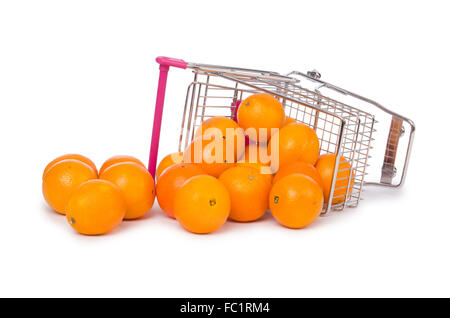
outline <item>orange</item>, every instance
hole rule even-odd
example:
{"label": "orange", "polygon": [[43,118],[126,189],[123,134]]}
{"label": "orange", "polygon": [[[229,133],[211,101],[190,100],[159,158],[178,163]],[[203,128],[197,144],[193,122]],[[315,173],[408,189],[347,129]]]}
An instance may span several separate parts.
{"label": "orange", "polygon": [[158,180],[156,187],[157,198],[160,208],[170,217],[174,218],[174,196],[177,190],[190,178],[197,175],[206,174],[198,165],[193,164],[179,163],[167,168]]}
{"label": "orange", "polygon": [[232,129],[229,131],[232,135],[239,134],[238,130],[243,133],[242,128],[240,128],[238,124],[233,120],[229,118],[221,116],[216,116],[218,117],[213,117],[209,118],[202,122],[199,128],[196,130],[194,138],[196,138],[200,136],[205,135],[216,134],[212,129],[218,129],[222,136],[227,136],[227,129]]}
{"label": "orange", "polygon": [[114,156],[106,160],[101,167],[99,171],[99,175],[101,175],[104,170],[108,168],[108,167],[118,163],[125,162],[133,162],[138,164],[144,167],[145,169],[145,165],[138,159],[134,157],[126,155],[116,155],[118,156]]}
{"label": "orange", "polygon": [[[287,164],[297,161],[302,161],[310,163],[313,165],[315,164],[319,155],[319,146],[320,148],[319,140],[314,130],[306,125],[298,123],[292,123],[281,128],[271,139],[268,144],[268,148],[272,155],[272,170],[276,173],[279,167],[282,167]],[[276,155],[276,150],[278,147],[278,156]]]}
{"label": "orange", "polygon": [[156,179],[158,179],[161,174],[168,168],[174,165],[174,164],[181,163],[183,159],[183,152],[175,152],[177,153],[172,153],[164,157],[160,162],[156,170]]}
{"label": "orange", "polygon": [[225,170],[235,165],[236,155],[231,149],[229,144],[226,139],[219,139],[220,142],[216,143],[216,139],[214,137],[209,140],[201,136],[194,139],[194,141],[188,146],[184,152],[183,161],[186,163],[194,163],[199,165],[204,171],[207,174],[217,177]]}
{"label": "orange", "polygon": [[283,178],[287,176],[292,174],[297,173],[303,174],[310,177],[317,182],[322,189],[322,182],[321,177],[319,173],[315,167],[311,164],[306,162],[301,161],[297,161],[292,163],[287,164],[280,168],[276,174],[273,179],[274,184]]}
{"label": "orange", "polygon": [[96,167],[94,163],[88,158],[82,155],[76,154],[67,154],[58,157],[53,160],[49,163],[47,165],[44,170],[43,174],[43,178],[47,172],[54,164],[66,159],[73,159],[78,160],[90,166],[94,171],[97,176],[98,172]]}
{"label": "orange", "polygon": [[207,175],[199,175],[188,179],[179,189],[175,194],[174,211],[175,217],[185,229],[193,233],[204,234],[213,232],[220,228],[226,221],[230,213],[231,204],[230,197],[226,188],[222,183],[215,178]]}
{"label": "orange", "polygon": [[[351,165],[349,164],[347,159],[341,156],[336,177],[335,186],[333,197],[332,204],[336,204],[344,202],[345,196],[347,191],[347,187],[350,180],[349,194],[351,194],[353,183],[354,185],[354,174],[352,174],[352,178],[350,178]],[[331,188],[336,160],[336,154],[325,154],[320,156],[316,164],[316,168],[320,174],[323,186],[324,192],[325,202],[329,202]]]}
{"label": "orange", "polygon": [[[237,115],[239,126],[244,129],[251,140],[259,142],[266,142],[271,136],[274,128],[278,129],[283,126],[285,119],[285,115],[283,106],[276,98],[271,95],[262,93],[258,93],[250,96],[243,100],[238,109]],[[253,134],[246,130],[252,128],[256,130]]]}
{"label": "orange", "polygon": [[226,117],[221,116],[217,117],[212,117],[202,122],[201,126],[197,129],[194,138],[202,136],[208,140],[214,140],[210,138],[220,137],[224,139],[228,143],[229,147],[227,148],[235,154],[235,160],[239,158],[242,154],[244,150],[245,144],[245,137],[243,129],[239,127],[237,123],[233,120]]}
{"label": "orange", "polygon": [[93,169],[88,165],[78,160],[72,159],[66,159],[52,165],[45,174],[42,181],[42,189],[44,197],[47,203],[58,213],[65,214],[65,207],[73,191],[81,184],[86,181],[97,178],[97,176]]}
{"label": "orange", "polygon": [[282,126],[285,126],[292,123],[297,123],[297,122],[294,118],[287,116],[286,116],[284,125]]}
{"label": "orange", "polygon": [[269,204],[272,214],[278,222],[284,226],[297,229],[305,227],[310,224],[320,215],[323,205],[323,192],[319,185],[311,178],[302,174],[292,174],[281,179],[272,186],[269,197]]}
{"label": "orange", "polygon": [[81,234],[90,235],[98,235],[107,233],[119,225],[124,217],[127,207],[125,199],[121,190],[115,185],[108,181],[96,179],[85,182],[74,191],[67,205],[67,213],[66,217],[70,225]]}
{"label": "orange", "polygon": [[146,168],[134,162],[121,162],[108,167],[102,172],[99,177],[104,180],[110,181],[119,187],[122,191],[127,204],[127,209],[124,218],[127,219],[135,219],[144,215],[152,208],[155,197],[155,187],[153,178]]}
{"label": "orange", "polygon": [[268,200],[267,200],[271,187],[271,180],[261,175],[257,169],[249,167],[235,167],[227,170],[220,175],[219,179],[226,187],[230,195],[231,203],[230,219],[237,221],[244,222],[255,221],[265,214],[268,208]]}

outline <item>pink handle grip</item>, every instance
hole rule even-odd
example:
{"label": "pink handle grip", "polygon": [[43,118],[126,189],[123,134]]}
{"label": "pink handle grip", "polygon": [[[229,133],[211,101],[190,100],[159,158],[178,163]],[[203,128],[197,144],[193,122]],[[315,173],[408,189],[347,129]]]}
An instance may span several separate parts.
{"label": "pink handle grip", "polygon": [[184,60],[166,57],[163,57],[161,56],[156,58],[156,62],[164,66],[171,66],[179,68],[185,69],[187,68],[187,64]]}
{"label": "pink handle grip", "polygon": [[155,173],[157,161],[161,126],[163,112],[165,93],[168,73],[170,66],[186,69],[188,64],[182,60],[165,57],[157,57],[156,62],[160,64],[160,71],[157,94],[155,108],[151,145],[150,153],[149,158],[148,170],[155,179]]}

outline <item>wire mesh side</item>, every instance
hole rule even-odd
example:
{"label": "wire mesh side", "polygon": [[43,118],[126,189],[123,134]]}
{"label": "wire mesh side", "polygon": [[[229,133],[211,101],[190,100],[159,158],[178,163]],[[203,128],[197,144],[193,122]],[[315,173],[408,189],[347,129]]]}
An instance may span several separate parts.
{"label": "wire mesh side", "polygon": [[371,151],[370,160],[371,164],[366,166],[368,174],[364,184],[384,186],[397,188],[403,185],[405,179],[415,133],[415,125],[413,121],[408,118],[397,113],[370,99],[324,81],[320,79],[320,73],[316,72],[309,72],[306,74],[297,71],[293,71],[286,76],[295,75],[295,78],[304,85],[312,86],[314,90],[319,90],[329,97],[335,98],[348,104],[356,106],[357,110],[368,112],[377,120],[372,121],[377,124],[377,129],[371,129],[372,136],[376,136],[376,138],[372,138],[370,146]]}
{"label": "wire mesh side", "polygon": [[[373,127],[375,122],[374,116],[351,106],[325,96],[321,94],[319,90],[311,91],[300,86],[298,83],[294,84],[290,83],[286,85],[286,95],[291,95],[297,99],[306,102],[314,104],[318,108],[328,111],[340,116],[346,120],[347,125],[347,129],[352,135],[344,140],[343,149],[343,155],[345,159],[351,166],[351,175],[348,179],[347,190],[352,186],[352,191],[346,191],[345,201],[343,193],[333,199],[337,201],[344,201],[342,208],[345,206],[356,207],[361,197],[362,187],[364,183],[364,178],[367,173],[366,169],[368,165],[370,145],[372,138]],[[343,191],[337,188],[337,193]]]}

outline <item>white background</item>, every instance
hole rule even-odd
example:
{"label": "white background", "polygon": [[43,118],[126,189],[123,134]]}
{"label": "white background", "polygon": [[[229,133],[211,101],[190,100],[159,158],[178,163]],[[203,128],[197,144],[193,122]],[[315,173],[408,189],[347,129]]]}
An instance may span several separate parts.
{"label": "white background", "polygon": [[[448,42],[449,19],[445,1],[377,1],[371,4],[361,1],[192,1],[2,1],[0,5],[0,139],[1,143],[0,222],[0,296],[224,296],[247,297],[268,296],[450,296],[450,280],[448,183],[449,177],[448,127],[449,103],[447,99],[450,49]],[[88,156],[99,166],[109,155],[131,154],[147,162],[159,68],[153,59],[159,55],[178,57],[189,61],[265,69],[286,73],[294,69],[305,71],[317,67],[325,80],[374,99],[415,121],[417,132],[406,185],[399,191],[368,187],[358,208],[322,218],[304,230],[289,230],[280,226],[268,215],[263,220],[250,224],[229,223],[212,235],[201,236],[188,233],[156,207],[142,220],[124,223],[110,234],[99,237],[87,237],[76,234],[61,215],[54,213],[46,206],[41,193],[41,174],[47,162],[59,155],[76,152]],[[179,121],[185,94],[185,86],[180,90],[168,89],[165,117]],[[163,127],[164,153],[177,150],[178,125]],[[173,83],[187,71],[172,69],[169,75],[169,84]]]}

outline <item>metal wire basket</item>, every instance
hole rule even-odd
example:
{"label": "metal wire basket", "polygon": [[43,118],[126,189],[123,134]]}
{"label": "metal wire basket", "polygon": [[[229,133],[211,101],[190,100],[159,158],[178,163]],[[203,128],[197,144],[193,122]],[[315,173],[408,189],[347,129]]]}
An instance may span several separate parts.
{"label": "metal wire basket", "polygon": [[[159,57],[155,60],[160,64],[160,74],[149,162],[149,171],[154,175],[156,165],[167,75],[170,66],[192,70],[194,77],[187,88],[179,140],[179,151],[183,151],[193,139],[195,130],[206,119],[216,116],[223,116],[235,119],[236,111],[241,101],[251,94],[263,92],[271,94],[278,98],[284,107],[286,115],[314,129],[320,141],[320,153],[335,153],[337,157],[330,193],[339,193],[326,203],[321,214],[326,214],[333,210],[341,210],[347,207],[356,207],[361,199],[362,187],[369,184],[391,187],[399,187],[404,183],[415,130],[415,125],[410,119],[395,113],[373,101],[323,81],[319,72],[312,71],[305,74],[297,71],[282,75],[275,72],[205,64],[187,63],[181,60],[163,57]],[[345,187],[335,187],[339,170],[339,158],[343,158],[351,165],[351,172],[344,182]],[[380,127],[380,131],[375,131],[375,124]]]}

